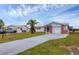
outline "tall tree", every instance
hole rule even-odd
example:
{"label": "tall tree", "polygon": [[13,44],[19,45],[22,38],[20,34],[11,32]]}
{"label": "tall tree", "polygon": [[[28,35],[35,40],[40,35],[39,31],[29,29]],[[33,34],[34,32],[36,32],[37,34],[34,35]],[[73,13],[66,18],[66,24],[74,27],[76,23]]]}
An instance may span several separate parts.
{"label": "tall tree", "polygon": [[3,28],[4,24],[5,23],[1,20],[3,19],[0,19],[0,29]]}
{"label": "tall tree", "polygon": [[39,23],[35,20],[31,19],[30,19],[27,24],[31,25],[30,26],[30,29],[31,33],[35,33],[36,32],[35,28],[35,24]]}
{"label": "tall tree", "polygon": [[2,19],[0,19],[0,30],[2,30],[2,40],[4,37],[4,21],[3,23]]}

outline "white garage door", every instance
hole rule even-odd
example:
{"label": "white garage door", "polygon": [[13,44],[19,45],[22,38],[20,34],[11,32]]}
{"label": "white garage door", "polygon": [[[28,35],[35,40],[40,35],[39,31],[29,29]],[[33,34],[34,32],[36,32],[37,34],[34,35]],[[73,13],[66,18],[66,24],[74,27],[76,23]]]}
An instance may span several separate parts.
{"label": "white garage door", "polygon": [[61,27],[60,26],[58,27],[54,26],[56,27],[53,27],[52,31],[53,29],[53,33],[61,33]]}

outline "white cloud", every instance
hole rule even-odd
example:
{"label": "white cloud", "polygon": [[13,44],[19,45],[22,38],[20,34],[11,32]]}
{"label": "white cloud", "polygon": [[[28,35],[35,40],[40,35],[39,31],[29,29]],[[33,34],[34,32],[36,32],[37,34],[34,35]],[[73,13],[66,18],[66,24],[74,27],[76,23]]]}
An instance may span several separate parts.
{"label": "white cloud", "polygon": [[79,28],[79,17],[75,18],[77,17],[73,17],[77,14],[63,14],[59,16],[54,18],[51,18],[52,20],[53,21],[61,23],[68,23],[69,25],[74,27],[75,28]]}
{"label": "white cloud", "polygon": [[17,8],[17,9],[10,8],[10,11],[7,12],[8,15],[17,17],[18,16],[22,16],[22,9],[18,7]]}
{"label": "white cloud", "polygon": [[[55,15],[48,19],[50,24],[51,20],[52,21],[63,23],[68,23],[74,27],[77,28],[79,28],[78,24],[79,26],[79,19],[78,21],[79,18],[76,18],[76,16],[78,13],[77,12],[69,13],[64,13],[66,12],[62,13],[62,12],[67,10],[75,6],[76,5],[72,5],[70,6],[69,7],[67,6],[62,8],[58,11],[57,11],[53,14]],[[60,13],[61,13],[61,14],[60,15]]]}
{"label": "white cloud", "polygon": [[9,9],[11,9],[7,12],[8,14],[8,15],[17,17],[20,16],[24,16],[34,12],[41,11],[48,11],[50,7],[51,8],[55,8],[54,9],[58,8],[62,8],[67,5],[59,5],[47,4],[39,4],[41,5],[36,5],[32,7],[30,5],[26,6],[28,5],[21,5],[16,7],[18,8],[13,9],[15,8],[10,7]]}
{"label": "white cloud", "polygon": [[[76,15],[76,13],[71,13],[71,14],[62,14],[61,16],[59,13],[60,13],[75,6],[75,5],[70,5],[68,6],[68,5],[61,5],[59,4],[57,5],[56,4],[54,5],[54,4],[45,4],[43,5],[44,4],[36,5],[32,7],[30,5],[27,6],[27,5],[20,5],[20,6],[17,6],[17,8],[14,9],[14,8],[10,7],[10,10],[7,12],[9,16],[9,15],[14,17],[22,17],[22,16],[25,16],[31,13],[34,13],[34,12],[47,11],[49,10],[49,8],[51,8],[55,10],[52,10],[52,13],[53,11],[56,10],[56,12],[55,13],[53,13],[52,18],[50,18],[50,23],[51,21],[56,21],[56,22],[65,22],[65,23],[69,23],[70,25],[73,25],[74,27],[78,27],[79,24],[78,23],[79,23],[79,20],[77,18],[74,18],[74,19],[70,19],[70,17],[72,17]],[[37,20],[39,23],[37,24],[39,26],[39,25],[44,25],[44,23],[42,21],[40,21],[40,19],[39,20]],[[75,19],[77,19],[76,21]],[[55,16],[53,17],[53,16]],[[57,9],[57,10],[56,10]],[[59,15],[58,14],[59,14]],[[39,15],[38,15],[39,16]],[[75,21],[74,20],[75,20]]]}
{"label": "white cloud", "polygon": [[36,24],[36,26],[44,26],[44,22],[40,20],[35,20],[39,23]]}

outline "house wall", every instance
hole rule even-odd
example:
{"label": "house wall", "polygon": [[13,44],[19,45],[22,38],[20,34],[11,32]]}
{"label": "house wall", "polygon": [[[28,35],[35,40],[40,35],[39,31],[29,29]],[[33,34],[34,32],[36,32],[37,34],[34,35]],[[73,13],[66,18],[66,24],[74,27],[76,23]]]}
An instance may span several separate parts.
{"label": "house wall", "polygon": [[36,28],[36,32],[44,32],[45,28],[44,30],[44,27],[40,27],[42,28]]}
{"label": "house wall", "polygon": [[17,28],[17,33],[22,33],[22,32],[21,28]]}
{"label": "house wall", "polygon": [[49,25],[49,32],[52,33],[53,33],[53,29],[52,31],[53,27],[52,25]]}
{"label": "house wall", "polygon": [[61,25],[61,34],[64,34],[65,32],[65,27],[62,23]]}
{"label": "house wall", "polygon": [[[55,24],[54,22],[53,24],[50,24],[52,27],[50,28],[50,26],[49,26],[49,30],[48,33],[55,33],[56,34],[56,33],[61,33],[61,34],[69,33],[68,27],[66,25],[63,25],[63,24]],[[53,28],[51,29],[51,28]]]}
{"label": "house wall", "polygon": [[28,28],[24,26],[20,29],[23,31],[26,31],[26,33]]}
{"label": "house wall", "polygon": [[64,32],[62,33],[69,33],[69,31],[68,26],[64,26],[64,30],[63,28]]}

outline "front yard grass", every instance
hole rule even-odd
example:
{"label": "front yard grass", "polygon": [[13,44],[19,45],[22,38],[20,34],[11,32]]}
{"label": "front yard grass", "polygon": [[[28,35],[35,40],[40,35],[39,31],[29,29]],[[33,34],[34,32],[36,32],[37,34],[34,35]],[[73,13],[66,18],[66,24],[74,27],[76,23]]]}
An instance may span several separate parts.
{"label": "front yard grass", "polygon": [[79,45],[79,32],[72,32],[74,33],[70,33],[68,37],[56,40],[51,40],[42,44],[27,50],[20,53],[18,54],[21,55],[69,55],[70,54],[69,50],[68,50],[65,48],[60,46],[68,46]]}
{"label": "front yard grass", "polygon": [[33,34],[29,33],[31,32],[26,32],[24,33],[14,33],[4,34],[4,38],[2,40],[2,35],[0,33],[0,43],[8,42],[18,40],[25,38],[33,37],[36,36],[46,34],[43,32],[37,32]]}

